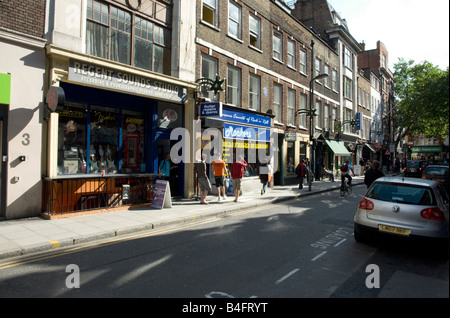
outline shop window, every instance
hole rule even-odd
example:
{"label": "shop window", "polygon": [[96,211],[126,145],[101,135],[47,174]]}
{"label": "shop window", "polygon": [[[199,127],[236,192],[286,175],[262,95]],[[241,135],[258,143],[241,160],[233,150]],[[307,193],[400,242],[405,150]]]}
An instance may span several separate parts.
{"label": "shop window", "polygon": [[287,165],[286,170],[287,174],[292,174],[294,173],[295,165],[295,151],[294,142],[288,141],[287,144]]}
{"label": "shop window", "polygon": [[122,172],[146,172],[145,161],[145,151],[144,153],[145,145],[145,137],[144,114],[135,112],[128,112],[124,111],[122,129],[122,142],[123,146],[122,163]]}
{"label": "shop window", "polygon": [[118,149],[119,127],[119,115],[117,110],[92,106],[90,114],[91,119],[90,124],[90,130],[89,169],[90,173],[95,173],[103,171],[113,173],[118,172]]}
{"label": "shop window", "polygon": [[59,109],[58,146],[57,173],[60,174],[67,174],[86,173],[86,120],[86,108],[81,105],[73,105],[66,102],[66,107]]}

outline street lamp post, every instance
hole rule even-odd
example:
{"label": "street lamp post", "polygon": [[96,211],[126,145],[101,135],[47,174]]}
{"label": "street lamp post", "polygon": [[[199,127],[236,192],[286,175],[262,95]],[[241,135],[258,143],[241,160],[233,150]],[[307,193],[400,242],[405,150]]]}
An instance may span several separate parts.
{"label": "street lamp post", "polygon": [[[313,77],[310,81],[310,98],[309,103],[310,105],[309,110],[301,110],[297,111],[297,114],[305,113],[310,119],[310,138],[309,143],[311,160],[310,161],[310,173],[314,167],[313,142],[313,117],[316,116],[315,111],[316,111],[313,107],[314,83],[317,80],[328,76],[330,75],[326,73],[322,73]],[[311,41],[311,76],[315,75],[314,74],[314,41]],[[311,191],[312,178],[313,177],[309,176],[308,185],[308,191]]]}

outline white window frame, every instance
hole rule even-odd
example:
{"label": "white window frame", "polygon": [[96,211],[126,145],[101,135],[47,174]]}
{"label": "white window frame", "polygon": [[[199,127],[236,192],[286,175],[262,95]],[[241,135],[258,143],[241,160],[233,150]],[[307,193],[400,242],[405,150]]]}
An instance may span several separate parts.
{"label": "white window frame", "polygon": [[288,39],[287,46],[287,65],[292,68],[295,69],[296,65],[296,61],[295,57],[296,53],[296,44],[294,40]]}
{"label": "white window frame", "polygon": [[[257,49],[261,49],[261,20],[257,17],[254,15],[250,13],[249,16],[249,32],[250,42],[250,46],[257,48]],[[257,30],[252,29],[252,20],[256,21],[257,23]],[[256,45],[252,45],[252,37],[256,38]]]}
{"label": "white window frame", "polygon": [[[242,39],[242,8],[233,1],[229,0],[228,15],[228,34],[233,37],[234,37],[240,40]],[[236,29],[237,34],[235,34],[230,31],[230,27],[233,23],[237,25],[237,31]],[[233,17],[231,16],[232,8],[234,8],[238,10],[238,17]]]}
{"label": "white window frame", "polygon": [[[249,108],[258,111],[260,111],[261,107],[261,77],[258,75],[250,73],[249,76]],[[255,92],[254,88],[254,85],[251,85],[255,83],[256,81],[256,85],[257,87]],[[254,105],[250,102],[253,101],[251,100],[256,101],[256,105]]]}
{"label": "white window frame", "polygon": [[302,74],[307,75],[307,54],[305,50],[301,49],[299,51],[299,61],[300,65],[299,68],[299,72]]}
{"label": "white window frame", "polygon": [[295,119],[296,99],[296,91],[293,89],[289,88],[288,90],[287,103],[287,124],[291,125],[295,125]]}
{"label": "white window frame", "polygon": [[[302,93],[300,94],[299,109],[302,110],[307,110],[307,95]],[[307,117],[306,113],[302,113],[299,117],[300,117],[300,121],[299,124],[300,128],[307,128]]]}
{"label": "white window frame", "polygon": [[275,83],[274,82],[273,91],[273,110],[274,116],[275,114],[274,121],[277,123],[282,124],[282,111],[283,89],[282,85]]}
{"label": "white window frame", "polygon": [[[218,9],[219,3],[218,5],[218,0],[202,0],[202,21],[215,27],[218,27]],[[204,20],[204,13],[205,7],[213,13],[213,19],[214,19],[213,23],[208,22],[210,21]]]}
{"label": "white window frame", "polygon": [[[228,104],[240,107],[241,103],[241,69],[230,65],[228,65],[227,75],[228,73],[227,82],[227,102]],[[236,81],[236,83],[233,82]],[[230,96],[231,93],[231,98]]]}
{"label": "white window frame", "polygon": [[[278,61],[282,62],[283,51],[282,50],[283,42],[282,33],[274,29],[273,32],[273,58]],[[278,42],[280,43],[275,43]]]}

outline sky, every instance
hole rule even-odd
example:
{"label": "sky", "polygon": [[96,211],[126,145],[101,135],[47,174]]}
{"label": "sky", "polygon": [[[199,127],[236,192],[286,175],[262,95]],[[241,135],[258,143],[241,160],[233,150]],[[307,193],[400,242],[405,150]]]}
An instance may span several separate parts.
{"label": "sky", "polygon": [[412,60],[419,64],[426,60],[444,71],[449,65],[449,0],[328,0],[329,4],[346,20],[350,32],[357,42],[365,42],[366,50],[375,49],[378,40],[384,43],[389,55],[389,69],[394,73],[394,66],[400,57],[407,61]]}

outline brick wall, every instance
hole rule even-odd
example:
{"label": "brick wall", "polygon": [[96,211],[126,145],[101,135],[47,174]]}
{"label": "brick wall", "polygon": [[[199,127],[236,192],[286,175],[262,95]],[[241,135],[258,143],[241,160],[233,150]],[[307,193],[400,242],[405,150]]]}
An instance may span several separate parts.
{"label": "brick wall", "polygon": [[3,0],[0,4],[0,27],[38,37],[43,38],[44,32],[45,8],[45,0]]}

